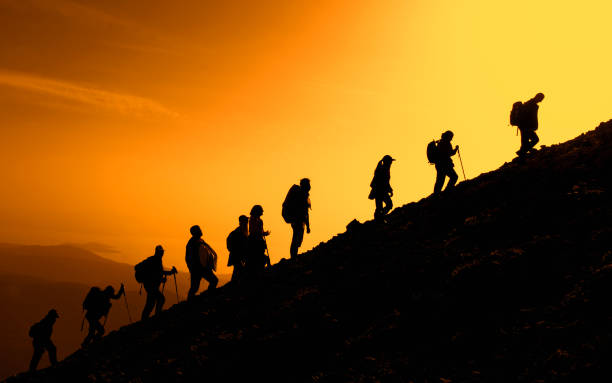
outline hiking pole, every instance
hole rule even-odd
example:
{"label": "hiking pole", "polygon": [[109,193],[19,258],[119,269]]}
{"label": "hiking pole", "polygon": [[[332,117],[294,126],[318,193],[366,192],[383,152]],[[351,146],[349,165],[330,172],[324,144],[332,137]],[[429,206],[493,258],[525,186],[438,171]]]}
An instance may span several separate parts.
{"label": "hiking pole", "polygon": [[460,151],[458,148],[457,151],[459,157],[462,170],[463,176],[464,176],[464,180],[466,180],[466,178],[463,165],[461,156]]}
{"label": "hiking pole", "polygon": [[180,299],[179,299],[177,283],[176,276],[176,272],[174,275],[173,273],[175,285],[175,289],[177,298],[177,303],[180,303]]}
{"label": "hiking pole", "polygon": [[84,328],[85,316],[85,314],[84,314],[81,325],[81,327],[80,331],[82,332]]}
{"label": "hiking pole", "polygon": [[126,308],[128,314],[129,322],[132,323],[132,320],[129,308],[127,299],[125,289],[123,295],[126,307]]}
{"label": "hiking pole", "polygon": [[267,258],[266,259],[266,265],[267,267],[271,267],[271,263],[269,254],[269,250],[267,244],[267,242],[265,236],[263,236],[265,247],[265,253]]}

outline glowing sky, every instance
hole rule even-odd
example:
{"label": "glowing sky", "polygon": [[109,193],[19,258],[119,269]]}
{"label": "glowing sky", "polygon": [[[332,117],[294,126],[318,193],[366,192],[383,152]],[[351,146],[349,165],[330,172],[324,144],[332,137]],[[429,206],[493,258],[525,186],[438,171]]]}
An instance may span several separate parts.
{"label": "glowing sky", "polygon": [[569,139],[611,117],[608,93],[611,87],[608,19],[612,9],[610,1],[478,1],[474,0],[304,1],[68,1],[0,0],[0,169],[4,181],[0,193],[0,242],[38,244],[99,242],[121,251],[102,255],[131,263],[150,254],[158,243],[167,247],[166,263],[184,267],[184,248],[191,224],[201,224],[205,238],[226,260],[225,237],[237,224],[237,218],[257,203],[262,204],[273,262],[289,255],[290,230],[279,214],[287,188],[304,176],[312,179],[312,234],[305,237],[305,250],[341,231],[352,218],[371,219],[374,207],[367,197],[375,164],[385,153],[397,158],[391,170],[396,206],[420,199],[432,191],[435,173],[425,158],[425,144],[446,129],[454,130],[469,178],[512,159],[520,143],[507,119],[512,102],[527,99],[540,91],[547,95],[540,109],[540,143],[549,145]]}

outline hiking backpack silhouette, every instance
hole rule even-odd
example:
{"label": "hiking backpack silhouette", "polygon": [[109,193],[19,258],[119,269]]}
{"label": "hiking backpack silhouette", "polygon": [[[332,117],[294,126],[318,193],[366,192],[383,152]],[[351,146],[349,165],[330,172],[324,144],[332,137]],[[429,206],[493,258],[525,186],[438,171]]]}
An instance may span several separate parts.
{"label": "hiking backpack silhouette", "polygon": [[41,358],[46,350],[48,353],[51,365],[56,365],[57,363],[56,348],[51,339],[54,324],[59,316],[55,309],[51,309],[42,320],[36,323],[30,327],[28,334],[33,340],[32,342],[34,350],[30,363],[29,370],[31,372],[35,371]]}
{"label": "hiking backpack silhouette", "polygon": [[393,190],[390,185],[390,168],[393,161],[396,161],[389,155],[385,155],[377,164],[374,173],[374,175],[370,184],[371,190],[367,198],[375,200],[375,207],[374,218],[376,219],[384,216],[393,209],[393,204],[391,198],[393,195]]}
{"label": "hiking backpack silhouette", "polygon": [[[105,326],[107,321],[110,309],[112,306],[110,299],[119,299],[125,292],[124,285],[122,284],[117,294],[115,294],[112,286],[108,286],[103,290],[97,287],[91,287],[82,304],[83,311],[86,311],[84,318],[87,320],[89,326],[88,333],[81,345],[83,348],[93,341],[101,338],[105,332]],[[103,325],[99,322],[102,317],[105,317]],[[83,323],[82,321],[81,330],[83,329]]]}
{"label": "hiking backpack silhouette", "polygon": [[174,266],[170,271],[164,270],[162,260],[165,251],[161,245],[155,247],[155,254],[147,258],[135,266],[135,279],[142,284],[141,290],[143,286],[147,295],[145,304],[141,316],[141,320],[147,319],[155,308],[155,315],[159,315],[163,308],[165,302],[165,298],[163,294],[159,289],[160,284],[165,283],[166,276],[178,273]]}
{"label": "hiking backpack silhouette", "polygon": [[292,230],[292,238],[290,248],[290,258],[293,259],[297,258],[299,248],[303,242],[305,227],[307,233],[310,233],[309,211],[311,207],[309,195],[311,188],[310,180],[307,178],[300,179],[300,184],[291,186],[282,205],[282,216],[286,223],[290,223]]}
{"label": "hiking backpack silhouette", "polygon": [[[427,158],[430,164],[434,164],[436,171],[436,178],[434,186],[434,195],[440,193],[444,184],[446,177],[449,178],[445,191],[453,188],[458,179],[458,176],[454,169],[454,164],[451,157],[459,151],[459,147],[457,145],[453,150],[451,141],[454,136],[453,131],[446,131],[441,135],[441,139],[437,141],[431,141],[427,146]],[[465,173],[463,170],[464,177],[465,179]]]}
{"label": "hiking backpack silhouette", "polygon": [[521,136],[521,146],[516,153],[520,158],[534,150],[535,146],[539,141],[539,136],[535,133],[538,129],[538,116],[539,104],[544,98],[544,93],[538,93],[531,99],[523,103],[519,101],[513,104],[510,114],[510,124],[517,127],[517,134],[520,130]]}

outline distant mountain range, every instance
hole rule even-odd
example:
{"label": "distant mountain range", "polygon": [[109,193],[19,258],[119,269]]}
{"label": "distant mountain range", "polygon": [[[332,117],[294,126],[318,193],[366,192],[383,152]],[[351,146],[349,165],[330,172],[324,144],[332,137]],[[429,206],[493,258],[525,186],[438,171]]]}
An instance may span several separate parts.
{"label": "distant mountain range", "polygon": [[[0,331],[0,377],[4,377],[27,369],[32,352],[31,340],[28,336],[29,327],[41,319],[52,307],[58,311],[61,319],[56,324],[53,339],[58,349],[58,358],[62,358],[78,349],[85,335],[86,327],[80,332],[82,317],[81,304],[90,287],[112,285],[117,289],[122,282],[126,285],[129,308],[133,320],[138,320],[144,304],[145,295],[139,295],[139,286],[135,280],[133,265],[111,261],[100,256],[91,251],[72,245],[47,246],[0,244],[0,302],[2,302],[2,324]],[[114,302],[107,323],[107,332],[130,323],[123,298]],[[177,279],[180,299],[185,299],[189,283],[189,274],[179,273]],[[171,278],[165,288],[166,308],[177,302],[174,282]],[[227,275],[220,275],[221,284],[227,282]],[[45,356],[40,367],[48,365],[48,360]],[[207,285],[203,282],[202,289]]]}

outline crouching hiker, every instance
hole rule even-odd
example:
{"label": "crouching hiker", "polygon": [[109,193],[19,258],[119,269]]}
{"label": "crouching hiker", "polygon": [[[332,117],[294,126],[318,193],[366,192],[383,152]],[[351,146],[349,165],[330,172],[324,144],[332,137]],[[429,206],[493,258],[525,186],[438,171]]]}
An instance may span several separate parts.
{"label": "crouching hiker", "polygon": [[178,273],[174,266],[170,271],[164,270],[162,259],[164,254],[164,250],[162,246],[158,245],[155,249],[155,254],[149,257],[135,266],[135,276],[137,281],[142,284],[147,294],[146,301],[141,318],[143,320],[149,317],[154,308],[155,310],[155,315],[159,315],[162,310],[165,299],[164,294],[159,290],[160,285],[166,281],[166,276]]}
{"label": "crouching hiker", "polygon": [[48,313],[41,321],[30,327],[29,336],[33,338],[33,346],[34,350],[29,369],[31,371],[35,371],[44,352],[47,351],[48,353],[51,365],[57,365],[56,348],[51,339],[54,324],[59,316],[58,315],[56,310],[52,308]]}
{"label": "crouching hiker", "polygon": [[[88,322],[89,328],[88,333],[80,346],[85,347],[94,340],[100,339],[104,335],[105,331],[104,326],[110,309],[112,305],[110,301],[119,299],[125,292],[124,285],[122,284],[116,295],[113,286],[108,286],[103,290],[97,287],[92,287],[89,291],[82,305],[84,310],[86,310],[85,318]],[[99,322],[102,317],[105,317],[104,325]]]}
{"label": "crouching hiker", "polygon": [[201,228],[197,225],[190,227],[190,232],[192,236],[189,240],[186,246],[186,263],[190,272],[191,282],[190,288],[188,294],[188,299],[193,298],[199,289],[202,277],[209,282],[208,290],[214,290],[218,283],[218,279],[214,273],[217,265],[217,254],[202,238],[203,234]]}

